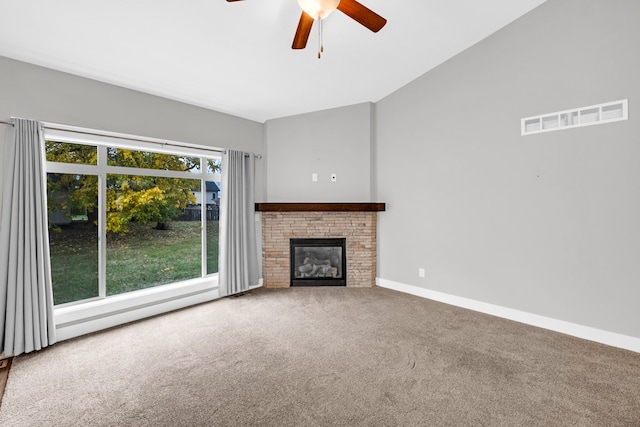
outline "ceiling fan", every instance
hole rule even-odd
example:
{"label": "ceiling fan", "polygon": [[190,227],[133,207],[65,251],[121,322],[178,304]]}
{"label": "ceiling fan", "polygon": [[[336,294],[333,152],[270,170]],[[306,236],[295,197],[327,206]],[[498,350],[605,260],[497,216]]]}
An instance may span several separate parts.
{"label": "ceiling fan", "polygon": [[[385,26],[387,20],[366,7],[355,0],[297,0],[302,12],[292,44],[292,49],[305,49],[314,20],[319,20],[319,46],[318,57],[319,59],[323,50],[322,39],[322,20],[326,18],[330,13],[337,9],[361,24],[373,32],[377,32]],[[226,0],[228,2],[243,1],[241,0]]]}

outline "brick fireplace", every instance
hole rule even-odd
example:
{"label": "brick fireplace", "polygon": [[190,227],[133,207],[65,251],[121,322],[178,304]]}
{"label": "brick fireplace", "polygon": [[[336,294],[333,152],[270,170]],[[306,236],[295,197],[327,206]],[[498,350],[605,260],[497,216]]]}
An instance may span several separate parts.
{"label": "brick fireplace", "polygon": [[256,211],[262,212],[263,276],[265,288],[278,288],[289,287],[291,282],[291,271],[290,240],[297,239],[346,238],[346,287],[370,287],[375,285],[377,252],[376,245],[376,234],[377,212],[385,210],[385,203],[256,203]]}

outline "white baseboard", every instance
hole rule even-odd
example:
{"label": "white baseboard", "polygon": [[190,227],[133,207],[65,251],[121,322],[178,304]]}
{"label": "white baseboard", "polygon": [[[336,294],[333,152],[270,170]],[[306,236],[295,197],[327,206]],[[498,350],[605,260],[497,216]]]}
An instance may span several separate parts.
{"label": "white baseboard", "polygon": [[624,335],[547,317],[521,311],[487,303],[401,283],[379,278],[375,278],[377,286],[394,290],[432,300],[507,319],[534,326],[592,341],[640,353],[640,338]]}

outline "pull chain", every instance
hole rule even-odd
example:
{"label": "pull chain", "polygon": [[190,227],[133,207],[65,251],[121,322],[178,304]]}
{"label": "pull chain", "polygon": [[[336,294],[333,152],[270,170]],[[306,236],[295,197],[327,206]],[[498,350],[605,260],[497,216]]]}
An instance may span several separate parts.
{"label": "pull chain", "polygon": [[324,51],[323,42],[323,21],[320,17],[319,21],[318,32],[319,49],[318,47],[318,59],[320,59],[321,55]]}

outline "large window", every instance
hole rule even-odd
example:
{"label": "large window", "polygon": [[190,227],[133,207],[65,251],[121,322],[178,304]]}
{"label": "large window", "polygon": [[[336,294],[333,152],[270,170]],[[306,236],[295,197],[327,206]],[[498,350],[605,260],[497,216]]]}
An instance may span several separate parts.
{"label": "large window", "polygon": [[172,151],[161,145],[155,151],[152,143],[142,147],[119,140],[116,146],[101,138],[76,138],[72,141],[49,136],[46,145],[50,248],[54,301],[56,305],[97,299],[158,286],[211,276],[218,272],[218,220],[220,189],[220,160],[216,153],[191,148]]}

